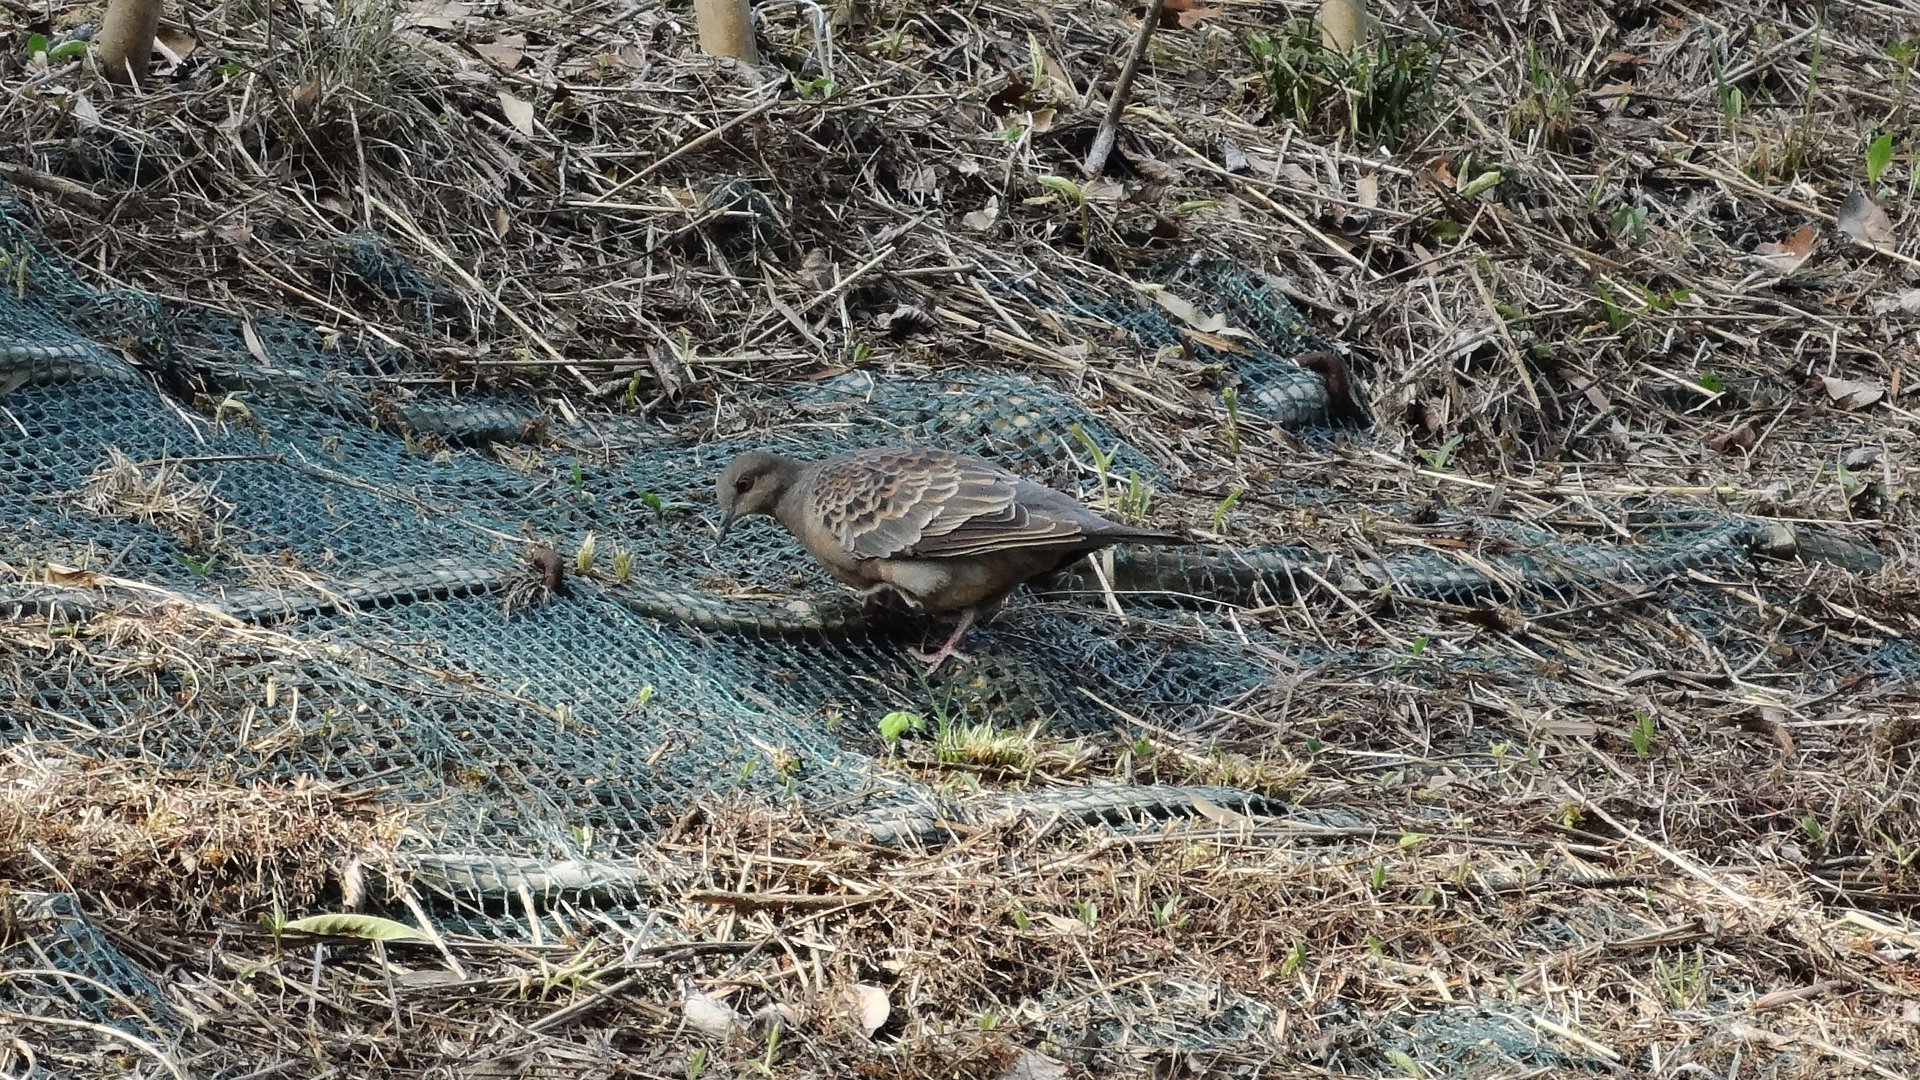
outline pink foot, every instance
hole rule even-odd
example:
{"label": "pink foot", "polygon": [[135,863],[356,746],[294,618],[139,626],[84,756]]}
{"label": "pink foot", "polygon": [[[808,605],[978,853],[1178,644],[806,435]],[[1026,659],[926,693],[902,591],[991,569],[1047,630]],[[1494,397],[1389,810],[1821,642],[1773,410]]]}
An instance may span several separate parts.
{"label": "pink foot", "polygon": [[964,612],[957,626],[941,647],[931,654],[915,649],[907,649],[908,655],[927,664],[925,674],[931,676],[949,657],[957,657],[962,663],[971,662],[972,657],[958,651],[957,646],[960,640],[973,621],[974,617],[972,610]]}

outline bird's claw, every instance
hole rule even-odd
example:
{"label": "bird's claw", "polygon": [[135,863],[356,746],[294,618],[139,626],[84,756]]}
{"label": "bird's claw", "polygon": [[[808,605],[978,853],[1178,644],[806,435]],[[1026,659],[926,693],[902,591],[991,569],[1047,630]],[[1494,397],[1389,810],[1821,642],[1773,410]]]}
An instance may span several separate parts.
{"label": "bird's claw", "polygon": [[905,650],[910,657],[927,665],[924,674],[931,677],[949,658],[966,665],[972,663],[974,658],[971,654],[963,652],[950,645],[931,653],[915,648]]}

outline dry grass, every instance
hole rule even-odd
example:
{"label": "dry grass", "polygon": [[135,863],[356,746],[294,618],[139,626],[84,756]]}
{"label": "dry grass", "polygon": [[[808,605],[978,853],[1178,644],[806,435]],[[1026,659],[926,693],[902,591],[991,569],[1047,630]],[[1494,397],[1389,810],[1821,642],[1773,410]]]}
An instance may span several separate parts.
{"label": "dry grass", "polygon": [[[1107,181],[1076,178],[1133,16],[1110,4],[851,4],[834,11],[831,88],[804,18],[770,8],[762,40],[797,79],[699,57],[685,14],[655,5],[304,8],[187,4],[198,48],[181,75],[138,97],[111,97],[71,70],[28,71],[10,45],[0,106],[5,176],[95,284],[130,284],[183,307],[291,311],[331,335],[394,342],[440,360],[448,377],[670,419],[687,402],[712,403],[721,434],[769,423],[752,402],[754,384],[861,366],[883,374],[998,366],[1071,391],[1174,473],[1155,507],[1194,526],[1231,491],[1277,483],[1333,488],[1350,513],[1249,496],[1223,528],[1236,539],[1281,536],[1344,552],[1469,541],[1369,515],[1364,508],[1451,506],[1606,537],[1648,500],[1729,502],[1736,510],[1819,524],[1875,543],[1890,567],[1867,579],[1795,565],[1766,578],[1797,598],[1771,605],[1734,580],[1710,584],[1751,604],[1756,640],[1894,640],[1919,632],[1912,5],[1445,4],[1394,29],[1403,42],[1432,25],[1450,40],[1432,111],[1407,125],[1391,150],[1355,141],[1350,110],[1270,117],[1244,34],[1269,32],[1302,6],[1234,0],[1156,36]],[[1520,628],[1506,614],[1391,603],[1250,613],[1302,637],[1406,658],[1370,671],[1287,669],[1284,688],[1227,712],[1207,743],[1160,732],[1091,748],[1044,738],[1005,747],[978,740],[901,763],[929,778],[964,774],[970,783],[1125,778],[1246,784],[1356,824],[1204,823],[1160,836],[992,830],[930,854],[869,849],[828,835],[816,820],[711,807],[662,839],[653,857],[657,912],[684,944],[575,913],[578,933],[538,945],[283,949],[269,935],[209,918],[326,901],[329,861],[379,849],[392,825],[367,802],[325,793],[227,788],[16,747],[7,758],[0,865],[15,884],[53,886],[34,849],[95,901],[171,991],[208,1018],[207,1040],[168,1050],[207,1071],[278,1067],[285,1075],[996,1075],[1032,1046],[1091,1075],[1462,1075],[1477,1037],[1522,1048],[1479,1075],[1907,1076],[1920,1056],[1919,701],[1907,678],[1823,669],[1806,649],[1806,679],[1751,680],[1656,602],[1597,598],[1592,609]],[[1040,302],[987,293],[990,278],[1028,280],[1042,298],[1068,273],[1120,288],[1152,257],[1205,245],[1269,274],[1348,356],[1372,420],[1368,437],[1307,444],[1251,420],[1229,422],[1180,355],[1149,356]],[[1207,1010],[1137,994],[1190,978],[1262,1001],[1272,1011],[1229,1052],[1117,1052],[1082,1029],[1088,1013],[1128,1017],[1140,1044],[1169,1043]],[[371,231],[457,294],[459,317],[424,327],[418,298],[394,300],[355,275],[336,234]],[[159,475],[116,465],[97,488],[100,510],[204,529],[212,503]],[[806,1013],[769,1051],[765,1034],[729,1044],[680,1029],[689,989],[723,997],[743,1015],[777,1002]],[[1532,640],[1582,664],[1542,667],[1547,691],[1458,677],[1432,661],[1473,646],[1534,664]],[[1888,210],[1891,250],[1871,251],[1833,227],[1851,189],[1865,186]],[[876,1042],[836,1005],[847,986],[886,987],[894,1014]],[[1806,263],[1787,273],[1755,250],[1815,224],[1820,234]],[[211,663],[128,637],[113,662]],[[1470,1008],[1509,1019],[1457,1028],[1458,1045],[1407,1018],[1463,1016]],[[53,654],[39,631],[5,630],[6,660]],[[1868,147],[1893,132],[1893,164],[1870,184]],[[1366,1033],[1383,1025],[1411,1034],[1383,1054]],[[196,647],[217,661],[224,632],[205,627]],[[731,197],[725,182],[746,178],[764,205]],[[524,131],[502,96],[532,106]]]}
{"label": "dry grass", "polygon": [[317,896],[326,885],[337,883],[347,859],[375,859],[396,840],[400,826],[394,810],[365,795],[341,795],[308,784],[229,786],[207,775],[164,775],[140,763],[80,758],[54,746],[29,742],[11,746],[0,760],[0,872],[15,887],[75,891],[133,909],[150,907],[194,923],[261,912],[277,896]]}
{"label": "dry grass", "polygon": [[180,465],[168,462],[147,465],[135,462],[116,447],[106,448],[108,463],[100,468],[74,500],[75,505],[91,514],[144,521],[181,538],[188,550],[202,552],[218,543],[222,502],[214,495],[213,484],[187,480]]}

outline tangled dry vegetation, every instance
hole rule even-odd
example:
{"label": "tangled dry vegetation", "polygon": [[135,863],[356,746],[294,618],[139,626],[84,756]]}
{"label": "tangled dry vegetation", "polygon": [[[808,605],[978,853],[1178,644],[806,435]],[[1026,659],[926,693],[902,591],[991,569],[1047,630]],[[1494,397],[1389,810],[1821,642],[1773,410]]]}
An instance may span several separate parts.
{"label": "tangled dry vegetation", "polygon": [[[556,411],[611,407],[671,421],[709,403],[723,431],[749,424],[752,386],[843,369],[1018,368],[1070,390],[1176,473],[1167,504],[1197,522],[1226,492],[1276,477],[1319,481],[1359,499],[1468,506],[1605,530],[1618,500],[1659,494],[1828,526],[1877,544],[1890,564],[1869,579],[1805,568],[1791,609],[1754,599],[1753,625],[1883,641],[1915,634],[1920,279],[1914,253],[1916,4],[1441,3],[1391,15],[1361,67],[1318,50],[1297,3],[1169,0],[1106,177],[1077,172],[1141,13],[1128,5],[882,2],[764,8],[762,69],[699,56],[686,10],[654,2],[186,4],[170,16],[168,75],[140,93],[107,93],[71,59],[27,60],[29,32],[57,44],[92,8],[1,2],[0,174],[95,285],[140,288],[183,308],[289,312],[345,339],[375,339],[438,358],[446,380],[525,393]],[[659,840],[653,903],[692,943],[662,948],[580,912],[578,936],[517,947],[483,940],[322,948],[256,928],[273,907],[325,908],[341,865],[386,851],[399,827],[366,801],[321,792],[223,787],[218,778],[118,774],[27,747],[0,761],[0,865],[15,888],[78,891],[125,951],[157,972],[200,1034],[164,1048],[16,1017],[0,1059],[65,1075],[370,1076],[1539,1075],[1910,1076],[1920,1055],[1914,680],[1837,671],[1819,694],[1783,695],[1744,681],[1660,612],[1623,605],[1568,624],[1561,643],[1592,650],[1588,703],[1561,716],[1464,683],[1433,694],[1396,669],[1335,683],[1308,672],[1212,740],[1027,741],[913,767],[990,783],[1106,777],[1241,784],[1384,824],[1316,830],[1220,816],[1154,836],[1007,826],[925,854],[849,845],[796,811],[708,807]],[[1044,297],[1066,273],[1122,287],[1151,259],[1206,247],[1267,273],[1346,354],[1371,425],[1363,437],[1307,441],[1223,416],[1181,356],[1150,356],[980,283],[1021,277]],[[1324,613],[1312,632],[1419,650],[1501,629],[1447,610]],[[198,531],[205,500],[125,469],[100,476],[102,504]],[[1339,545],[1379,539],[1338,515],[1266,507],[1240,524]],[[372,232],[439,283],[369,282],[337,236]],[[107,623],[86,642],[135,666],[177,646]],[[1232,1048],[1165,1049],[1212,1024]],[[1135,1035],[1126,1051],[1093,1018],[1119,1016]],[[1165,1001],[1166,975],[1215,989]],[[1441,812],[1457,831],[1393,827]],[[209,656],[234,629],[196,626]],[[3,657],[39,647],[13,627]]]}

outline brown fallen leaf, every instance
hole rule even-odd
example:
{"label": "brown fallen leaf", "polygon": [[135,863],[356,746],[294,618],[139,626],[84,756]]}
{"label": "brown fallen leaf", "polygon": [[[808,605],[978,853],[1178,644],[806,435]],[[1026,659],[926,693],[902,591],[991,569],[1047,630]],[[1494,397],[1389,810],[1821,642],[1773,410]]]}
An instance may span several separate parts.
{"label": "brown fallen leaf", "polygon": [[1752,449],[1757,443],[1759,432],[1753,421],[1750,420],[1733,429],[1705,440],[1705,444],[1709,449],[1722,453],[1727,453],[1735,450],[1744,451]]}
{"label": "brown fallen leaf", "polygon": [[1246,331],[1229,330],[1219,334],[1189,329],[1185,334],[1194,344],[1227,353],[1246,353],[1250,351],[1246,341],[1223,336],[1225,332],[1235,334],[1242,338],[1252,338]]}
{"label": "brown fallen leaf", "polygon": [[319,97],[324,86],[323,76],[316,75],[295,87],[289,96],[290,103],[297,112],[304,112],[311,109]]}
{"label": "brown fallen leaf", "polygon": [[802,281],[816,291],[824,291],[833,285],[834,271],[830,257],[822,248],[810,248],[804,253],[799,275]]}
{"label": "brown fallen leaf", "polygon": [[1225,8],[1205,6],[1196,0],[1165,0],[1158,25],[1164,29],[1192,29],[1206,20],[1224,14]]}
{"label": "brown fallen leaf", "polygon": [[1410,244],[1415,263],[1424,277],[1435,277],[1438,273],[1437,261],[1432,253],[1420,243],[1416,241]]}
{"label": "brown fallen leaf", "polygon": [[1617,81],[1600,86],[1592,92],[1593,98],[1609,111],[1619,111],[1629,102],[1633,91],[1633,84],[1629,81]]}
{"label": "brown fallen leaf", "polygon": [[1123,159],[1133,166],[1138,173],[1147,180],[1164,183],[1178,182],[1184,175],[1180,170],[1154,157],[1121,147],[1118,151]]}
{"label": "brown fallen leaf", "polygon": [[1336,354],[1323,350],[1315,350],[1294,357],[1297,365],[1320,376],[1326,386],[1329,415],[1344,417],[1364,417],[1364,411],[1354,399],[1351,376],[1346,365]]}
{"label": "brown fallen leaf", "polygon": [[1893,237],[1892,223],[1886,212],[1871,200],[1863,190],[1855,187],[1836,213],[1836,228],[1868,246],[1881,250],[1891,250]]}
{"label": "brown fallen leaf", "polygon": [[501,35],[490,43],[475,44],[470,47],[475,53],[494,64],[502,70],[512,72],[524,61],[527,42],[523,34]]}
{"label": "brown fallen leaf", "polygon": [[155,44],[171,62],[177,63],[184,60],[197,50],[198,42],[194,36],[181,30],[163,25],[155,31]]}
{"label": "brown fallen leaf", "polygon": [[1757,260],[1768,269],[1784,276],[1792,273],[1804,265],[1812,253],[1819,235],[1818,227],[1809,222],[1776,242],[1762,242],[1753,250]]}
{"label": "brown fallen leaf", "polygon": [[1885,388],[1876,383],[1844,379],[1836,376],[1816,376],[1816,381],[1834,403],[1846,409],[1858,409],[1873,404],[1885,396]]}
{"label": "brown fallen leaf", "polygon": [[990,111],[999,116],[1006,116],[1025,104],[1033,89],[1031,84],[1022,71],[1016,69],[1009,73],[1006,85],[986,99],[986,104]]}
{"label": "brown fallen leaf", "polygon": [[102,576],[96,571],[49,562],[46,566],[46,580],[49,584],[65,586],[89,588],[99,586],[102,582]]}

